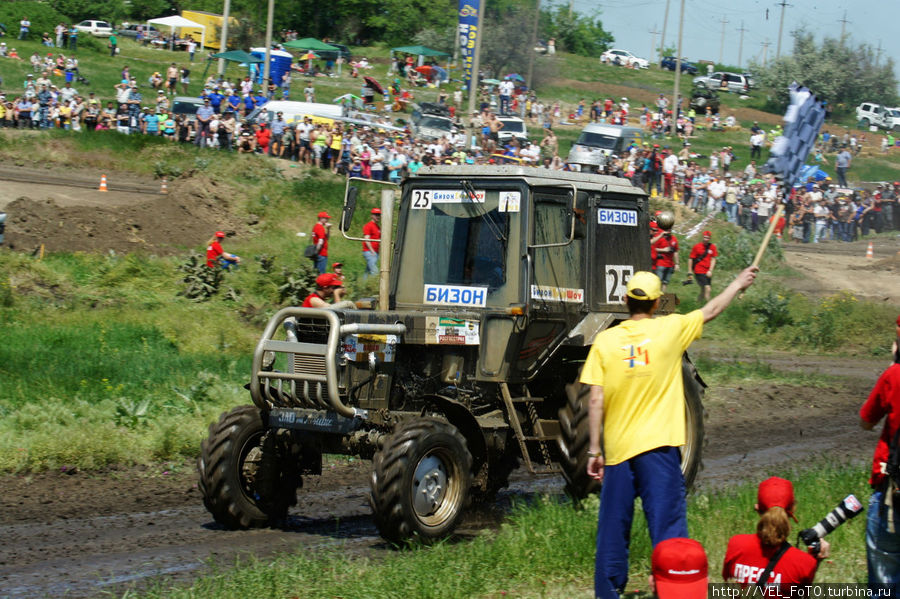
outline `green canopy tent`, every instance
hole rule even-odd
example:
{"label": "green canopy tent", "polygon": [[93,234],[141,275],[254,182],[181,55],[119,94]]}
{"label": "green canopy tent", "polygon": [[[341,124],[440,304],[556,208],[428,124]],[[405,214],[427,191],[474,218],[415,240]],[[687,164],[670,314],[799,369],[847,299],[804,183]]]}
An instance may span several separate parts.
{"label": "green canopy tent", "polygon": [[233,50],[209,55],[203,75],[203,80],[205,81],[210,65],[214,59],[221,59],[228,62],[242,63],[251,64],[264,62],[264,60],[242,50]]}
{"label": "green canopy tent", "polygon": [[393,59],[393,53],[398,52],[416,55],[418,56],[417,66],[422,66],[424,63],[424,57],[436,57],[443,56],[447,57],[447,72],[449,77],[451,55],[445,52],[434,50],[422,45],[412,45],[410,46],[406,46],[396,47],[391,49],[391,56]]}
{"label": "green canopy tent", "polygon": [[330,44],[321,41],[314,38],[303,38],[301,39],[288,41],[282,45],[286,48],[313,51],[315,52],[320,51],[339,50],[339,48]]}

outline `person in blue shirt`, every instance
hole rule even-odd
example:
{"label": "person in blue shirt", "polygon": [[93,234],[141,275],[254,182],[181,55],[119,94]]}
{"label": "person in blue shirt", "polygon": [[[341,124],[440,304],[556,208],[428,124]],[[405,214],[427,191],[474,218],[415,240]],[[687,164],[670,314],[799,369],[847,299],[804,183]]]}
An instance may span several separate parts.
{"label": "person in blue shirt", "polygon": [[262,90],[258,90],[256,94],[253,98],[255,106],[259,107],[264,105],[269,101],[265,95]]}
{"label": "person in blue shirt", "polygon": [[146,135],[157,136],[159,135],[159,128],[160,118],[157,114],[150,112],[149,107],[145,107],[145,111],[142,117],[144,125],[144,132]]}
{"label": "person in blue shirt", "polygon": [[232,111],[237,112],[241,104],[241,98],[236,94],[229,92],[226,97],[226,102],[228,106]]}
{"label": "person in blue shirt", "polygon": [[208,96],[210,100],[212,106],[215,112],[218,113],[220,112],[220,106],[224,96],[219,93],[218,89],[214,89]]}
{"label": "person in blue shirt", "polygon": [[254,99],[252,95],[248,94],[243,96],[242,100],[244,107],[244,112],[246,116],[255,108],[256,104]]}

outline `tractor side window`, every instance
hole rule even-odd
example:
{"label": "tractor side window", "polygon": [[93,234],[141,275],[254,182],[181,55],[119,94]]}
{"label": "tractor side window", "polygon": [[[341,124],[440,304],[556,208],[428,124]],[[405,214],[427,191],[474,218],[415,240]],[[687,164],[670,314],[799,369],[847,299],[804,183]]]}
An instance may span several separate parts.
{"label": "tractor side window", "polygon": [[[579,210],[576,204],[576,231],[575,238],[570,244],[556,247],[534,248],[534,276],[531,297],[535,299],[544,299],[548,301],[574,302],[579,303],[584,301],[584,293],[582,277],[583,269],[583,253],[584,223],[578,219],[583,218],[584,210],[579,217]],[[534,223],[534,241],[535,245],[560,243],[566,241],[569,237],[572,224],[568,196],[537,196],[535,200]]]}

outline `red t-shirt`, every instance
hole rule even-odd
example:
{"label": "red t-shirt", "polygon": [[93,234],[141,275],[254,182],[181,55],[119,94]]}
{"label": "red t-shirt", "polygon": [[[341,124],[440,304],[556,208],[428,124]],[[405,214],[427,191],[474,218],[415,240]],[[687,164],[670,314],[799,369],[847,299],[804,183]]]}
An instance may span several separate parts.
{"label": "red t-shirt", "polygon": [[[657,253],[657,258],[656,267],[675,267],[674,254],[678,249],[678,243],[676,237],[673,235],[663,235],[653,246]],[[660,252],[659,249],[671,248],[673,252]]]}
{"label": "red t-shirt", "polygon": [[207,267],[213,268],[217,266],[218,259],[224,252],[223,248],[218,241],[215,241],[207,247]]}
{"label": "red t-shirt", "polygon": [[257,142],[261,149],[265,152],[267,151],[271,136],[271,131],[267,128],[259,129],[255,134]]}
{"label": "red t-shirt", "polygon": [[327,257],[328,253],[327,250],[328,242],[326,229],[323,224],[317,222],[314,226],[312,232],[312,244],[317,245],[321,239],[324,241],[318,255]]}
{"label": "red t-shirt", "polygon": [[895,363],[883,372],[876,383],[868,398],[861,408],[859,414],[861,419],[867,422],[875,424],[883,417],[887,416],[883,429],[876,446],[873,459],[872,474],[869,482],[874,486],[880,484],[886,476],[882,472],[882,464],[887,461],[889,454],[889,445],[900,425],[900,364]]}
{"label": "red t-shirt", "polygon": [[[756,534],[734,535],[729,541],[724,561],[722,575],[725,581],[733,580],[744,585],[752,585],[756,583],[774,554],[778,551],[778,547],[764,547]],[[814,557],[792,546],[785,552],[771,572],[767,584],[809,584],[813,582],[818,563]]]}
{"label": "red t-shirt", "polygon": [[[371,220],[365,224],[363,228],[363,236],[368,236],[370,240],[368,243],[372,248],[375,253],[379,253],[380,242],[371,240],[380,240],[380,227],[375,222]],[[366,242],[362,243],[363,251],[367,251]]]}
{"label": "red t-shirt", "polygon": [[304,300],[301,307],[314,307],[311,302],[312,298],[316,297],[320,297],[321,300],[322,298],[315,293],[311,293],[313,294],[308,295]]}
{"label": "red t-shirt", "polygon": [[695,245],[692,250],[690,255],[690,259],[704,257],[695,264],[693,272],[700,274],[704,274],[708,273],[711,265],[712,258],[718,256],[716,245],[711,243],[709,245],[709,251],[708,251],[705,243],[702,242]]}

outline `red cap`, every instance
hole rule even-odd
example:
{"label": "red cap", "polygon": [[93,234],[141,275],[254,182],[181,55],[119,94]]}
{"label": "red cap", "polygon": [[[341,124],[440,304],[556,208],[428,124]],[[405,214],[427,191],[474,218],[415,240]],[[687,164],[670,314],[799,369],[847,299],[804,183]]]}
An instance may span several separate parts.
{"label": "red cap", "polygon": [[764,512],[773,507],[782,507],[797,523],[798,521],[793,512],[793,508],[795,501],[792,483],[788,480],[777,477],[771,477],[759,483],[757,500],[759,512]]}
{"label": "red cap", "polygon": [[658,543],[652,554],[652,572],[657,594],[661,599],[703,599],[707,598],[708,572],[708,559],[703,547],[698,541],[686,538],[671,538]]}
{"label": "red cap", "polygon": [[650,230],[651,229],[658,229],[658,225],[655,220],[651,220],[649,223]]}
{"label": "red cap", "polygon": [[332,268],[335,268],[342,267],[342,263],[340,262],[336,262],[332,264]]}
{"label": "red cap", "polygon": [[226,235],[225,233],[221,231],[217,231],[215,234],[215,237],[219,238],[223,238],[227,236]]}
{"label": "red cap", "polygon": [[325,211],[321,211],[323,212],[318,213],[318,218],[326,218],[330,219],[331,218],[329,214]]}
{"label": "red cap", "polygon": [[711,236],[711,232],[708,230],[704,231],[703,231],[702,235],[705,237],[709,236],[710,238]]}
{"label": "red cap", "polygon": [[334,287],[342,287],[343,283],[337,275],[333,273],[324,273],[319,275],[316,279],[316,284],[319,288]]}
{"label": "red cap", "polygon": [[379,215],[382,213],[380,209],[381,208],[374,208],[371,210],[371,214]]}

